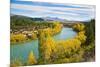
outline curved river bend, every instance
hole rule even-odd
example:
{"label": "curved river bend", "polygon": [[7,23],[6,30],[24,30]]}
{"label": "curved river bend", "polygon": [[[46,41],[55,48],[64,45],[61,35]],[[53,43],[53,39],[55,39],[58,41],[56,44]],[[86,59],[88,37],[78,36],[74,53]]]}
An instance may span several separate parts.
{"label": "curved river bend", "polygon": [[[39,55],[37,54],[39,53],[38,50],[38,40],[32,40],[32,41],[24,43],[19,43],[21,44],[17,43],[15,45],[11,45],[10,48],[10,57],[11,61],[17,59],[21,59],[21,61],[26,62],[30,51],[33,50],[34,53],[37,59],[38,59]],[[63,28],[61,32],[61,33],[58,34],[52,37],[56,40],[64,40],[72,38],[76,35],[76,32],[71,29],[73,28]]]}

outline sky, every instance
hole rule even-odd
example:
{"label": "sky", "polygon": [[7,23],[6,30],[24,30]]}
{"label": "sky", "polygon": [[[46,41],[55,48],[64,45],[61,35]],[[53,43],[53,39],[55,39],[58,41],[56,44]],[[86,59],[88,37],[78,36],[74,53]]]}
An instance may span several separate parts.
{"label": "sky", "polygon": [[11,10],[11,14],[20,15],[24,16],[33,17],[33,18],[36,17],[51,17],[65,19],[71,21],[87,21],[95,18],[95,6],[93,5],[83,5],[75,4],[61,3],[53,3],[43,2],[29,1],[25,1],[11,0],[11,8],[10,6]]}

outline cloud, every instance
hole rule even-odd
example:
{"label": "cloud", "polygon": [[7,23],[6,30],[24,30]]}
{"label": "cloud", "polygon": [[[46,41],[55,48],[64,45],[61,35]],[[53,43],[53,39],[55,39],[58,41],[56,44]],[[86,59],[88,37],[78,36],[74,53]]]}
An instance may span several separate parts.
{"label": "cloud", "polygon": [[[16,12],[12,10],[11,12],[14,13],[14,12],[18,14],[22,14],[20,15],[24,14],[22,15],[26,14],[24,15],[34,17],[37,15],[38,16],[42,16],[40,17],[44,16],[42,17],[47,16],[51,16],[55,15],[55,17],[59,17],[68,19],[72,20],[70,19],[74,20],[72,19],[77,20],[75,19],[80,20],[86,20],[92,18],[96,17],[95,16],[95,7],[93,6],[85,5],[81,6],[83,5],[76,5],[68,4],[66,5],[73,6],[78,6],[74,8],[72,7],[68,8],[70,7],[66,8],[68,7],[57,7],[59,6],[55,7],[57,6],[51,7],[50,7],[47,5],[43,6],[37,5],[32,4],[34,5],[31,5],[27,4],[29,5],[23,4],[18,4],[12,3],[11,5],[11,9],[13,9],[20,10]],[[20,11],[23,10],[23,12]],[[62,4],[65,5],[67,4]],[[78,8],[79,7],[81,8]],[[86,8],[83,8],[84,7]]]}

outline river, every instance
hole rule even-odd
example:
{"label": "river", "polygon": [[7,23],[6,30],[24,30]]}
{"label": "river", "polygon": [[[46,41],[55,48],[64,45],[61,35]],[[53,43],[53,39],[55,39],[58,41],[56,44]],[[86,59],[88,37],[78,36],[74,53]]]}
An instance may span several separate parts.
{"label": "river", "polygon": [[[29,53],[31,50],[33,51],[37,59],[39,58],[38,45],[38,40],[31,40],[33,41],[22,43],[16,43],[15,45],[11,45],[10,48],[10,60],[12,61],[16,59],[20,59],[22,61],[26,63]],[[52,37],[56,40],[64,40],[72,38],[76,35],[76,32],[71,29],[73,28],[63,28],[61,32],[58,34]]]}

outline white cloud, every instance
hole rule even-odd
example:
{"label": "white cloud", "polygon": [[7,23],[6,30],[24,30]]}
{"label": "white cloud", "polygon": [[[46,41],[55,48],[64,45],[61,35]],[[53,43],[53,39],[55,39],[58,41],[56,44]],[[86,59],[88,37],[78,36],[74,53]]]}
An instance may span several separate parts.
{"label": "white cloud", "polygon": [[[90,18],[94,18],[95,16],[95,10],[94,6],[88,6],[90,5],[85,6],[87,5],[79,6],[81,5],[77,5],[75,6],[86,7],[88,8],[73,8],[59,7],[54,7],[42,6],[38,6],[34,5],[36,6],[32,5],[18,4],[13,4],[12,2],[11,7],[11,9],[17,9],[26,11],[28,10],[29,11],[33,11],[33,13],[34,15],[34,12],[37,13],[38,17],[40,13],[40,15],[41,15],[45,14],[43,15],[50,14],[54,14],[60,17],[61,15],[65,15],[62,17],[65,17],[70,19],[74,19],[77,18],[75,19],[80,18],[78,19],[84,18],[82,19],[86,18],[84,19],[88,18],[86,19]],[[32,14],[32,13],[28,13],[27,11],[27,16],[28,14]],[[66,4],[69,5],[73,5],[71,4]]]}

